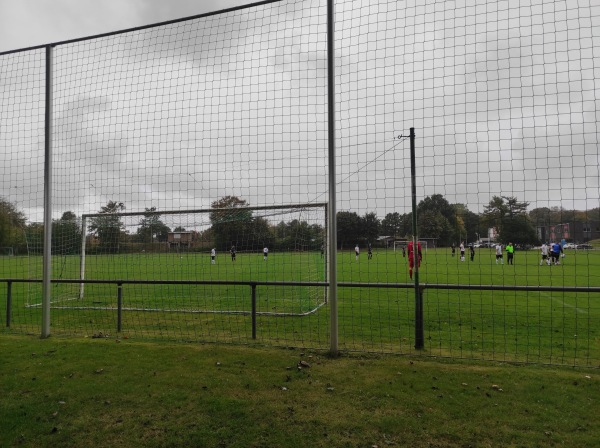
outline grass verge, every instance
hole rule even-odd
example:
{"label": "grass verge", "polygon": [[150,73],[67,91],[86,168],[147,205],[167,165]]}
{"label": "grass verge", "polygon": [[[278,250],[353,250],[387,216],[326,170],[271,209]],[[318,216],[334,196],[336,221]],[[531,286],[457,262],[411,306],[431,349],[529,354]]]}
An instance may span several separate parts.
{"label": "grass verge", "polygon": [[0,388],[0,446],[49,447],[132,447],[136,446],[255,447],[361,447],[410,446],[414,447],[597,446],[600,435],[597,417],[600,413],[600,390],[597,370],[453,361],[425,358],[347,354],[336,359],[319,352],[244,346],[152,343],[118,339],[67,339],[4,335],[1,339]]}

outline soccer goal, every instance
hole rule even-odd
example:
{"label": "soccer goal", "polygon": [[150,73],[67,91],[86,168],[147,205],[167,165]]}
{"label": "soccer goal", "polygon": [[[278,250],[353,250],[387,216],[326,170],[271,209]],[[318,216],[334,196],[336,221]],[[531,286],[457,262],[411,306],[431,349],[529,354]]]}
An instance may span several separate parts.
{"label": "soccer goal", "polygon": [[0,247],[0,256],[14,256],[14,248],[12,247]]}
{"label": "soccer goal", "polygon": [[[401,250],[406,250],[408,243],[413,240],[394,240],[393,245],[394,251]],[[428,245],[428,241],[424,240],[418,240],[418,243],[420,243],[423,250],[427,251]]]}
{"label": "soccer goal", "polygon": [[[327,243],[327,207],[325,203],[311,203],[274,206],[217,208],[192,210],[171,210],[83,215],[79,279],[111,279],[157,281],[157,286],[129,287],[127,293],[129,305],[137,309],[200,312],[249,312],[251,303],[248,282],[275,283],[258,287],[258,312],[264,314],[301,314],[313,312],[326,302],[326,287],[301,284],[323,282],[327,279],[326,255],[322,252]],[[107,302],[100,291],[104,288],[79,283],[79,297],[80,301],[101,305]],[[207,281],[224,283],[219,285],[159,285],[159,281]]]}
{"label": "soccer goal", "polygon": [[408,244],[408,240],[394,240],[393,243],[393,249],[394,251],[401,250],[406,250],[407,244]]}

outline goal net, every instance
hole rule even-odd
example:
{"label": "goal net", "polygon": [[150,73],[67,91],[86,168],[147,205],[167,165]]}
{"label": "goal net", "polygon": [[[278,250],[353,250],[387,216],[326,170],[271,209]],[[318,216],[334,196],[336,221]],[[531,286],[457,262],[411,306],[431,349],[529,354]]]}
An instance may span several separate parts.
{"label": "goal net", "polygon": [[13,247],[0,247],[0,256],[14,256],[14,251]]}
{"label": "goal net", "polygon": [[[406,250],[408,243],[413,240],[394,240],[393,245],[394,251],[399,251]],[[420,243],[423,250],[427,251],[428,246],[428,242],[424,240],[419,240],[418,243]]]}
{"label": "goal net", "polygon": [[[326,280],[326,203],[259,207],[240,207],[177,211],[170,210],[82,215],[82,221],[79,278],[89,280],[198,281],[223,282],[218,284],[127,285],[127,306],[150,310],[172,310],[196,312],[246,312],[250,310],[251,300],[249,282],[270,283],[257,288],[258,312],[272,314],[299,314],[312,312],[326,302],[326,288],[321,285],[303,285]],[[105,303],[106,286],[80,283],[78,297],[82,303],[101,305]]]}

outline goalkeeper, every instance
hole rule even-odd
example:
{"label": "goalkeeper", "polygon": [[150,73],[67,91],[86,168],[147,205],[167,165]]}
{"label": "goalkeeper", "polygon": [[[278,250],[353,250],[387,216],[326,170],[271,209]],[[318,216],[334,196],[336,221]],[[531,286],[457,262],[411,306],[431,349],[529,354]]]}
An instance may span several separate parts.
{"label": "goalkeeper", "polygon": [[[409,273],[411,280],[413,277],[413,269],[415,265],[415,257],[413,241],[408,242],[408,251],[409,269]],[[417,269],[420,268],[422,257],[422,249],[419,241],[417,244],[417,257],[418,255],[417,264]]]}

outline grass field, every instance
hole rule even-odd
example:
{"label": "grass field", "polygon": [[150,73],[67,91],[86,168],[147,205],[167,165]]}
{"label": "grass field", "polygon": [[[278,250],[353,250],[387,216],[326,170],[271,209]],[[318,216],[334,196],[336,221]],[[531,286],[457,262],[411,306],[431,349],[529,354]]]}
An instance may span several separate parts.
{"label": "grass field", "polygon": [[0,368],[2,405],[0,409],[0,446],[7,447],[231,447],[437,447],[441,448],[488,447],[596,447],[600,438],[600,427],[597,423],[600,408],[600,390],[597,370],[504,364],[349,353],[334,359],[318,351],[210,344],[189,344],[142,341],[51,337],[43,340],[36,337],[5,335],[0,340]]}
{"label": "grass field", "polygon": [[[414,288],[340,287],[338,300],[340,349],[375,352],[416,353],[446,357],[593,366],[600,364],[600,307],[599,292],[561,292],[562,287],[600,287],[600,251],[569,251],[559,266],[540,265],[539,251],[517,252],[514,265],[497,264],[492,249],[478,250],[473,262],[452,257],[449,249],[430,249],[425,252],[420,272],[420,284],[424,286],[425,350],[414,350]],[[257,341],[252,340],[250,309],[251,288],[246,285],[127,285],[123,286],[122,336],[137,338],[250,343],[256,341],[271,345],[327,348],[329,343],[329,308],[325,305],[325,289],[317,286],[257,286]],[[87,256],[85,279],[231,281],[244,282],[321,281],[325,279],[326,265],[318,253],[293,253],[271,253],[266,263],[260,254],[239,254],[234,264],[226,255],[219,255],[214,266],[205,254],[145,254],[114,256]],[[86,284],[83,299],[79,299],[79,285],[55,284],[53,288],[52,331],[59,334],[92,335],[116,334],[117,285]],[[409,283],[406,259],[400,252],[376,250],[370,261],[364,253],[357,262],[353,252],[340,252],[338,258],[338,281],[342,283],[400,284]],[[10,331],[39,333],[40,309],[40,285],[14,283]],[[32,277],[32,273],[41,272],[41,258],[1,257],[0,278]],[[426,288],[434,284],[521,286],[550,286],[558,289],[550,291],[440,289]],[[79,277],[79,257],[55,257],[53,261],[53,278],[74,279]]]}
{"label": "grass field", "polygon": [[41,447],[136,447],[384,447],[593,447],[600,438],[597,420],[600,401],[600,390],[596,371],[558,367],[510,365],[391,356],[348,354],[335,359],[317,351],[216,345],[157,343],[145,341],[67,338],[39,338],[23,336],[3,336],[0,341],[3,357],[0,367],[0,422],[0,446]]}

